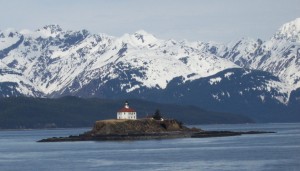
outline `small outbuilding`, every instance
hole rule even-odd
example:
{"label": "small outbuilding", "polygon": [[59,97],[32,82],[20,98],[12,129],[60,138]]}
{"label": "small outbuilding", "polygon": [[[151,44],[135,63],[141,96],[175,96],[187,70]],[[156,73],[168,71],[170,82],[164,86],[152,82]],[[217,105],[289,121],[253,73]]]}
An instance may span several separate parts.
{"label": "small outbuilding", "polygon": [[137,115],[135,110],[129,107],[129,105],[127,101],[126,100],[124,107],[117,112],[117,119],[126,119],[135,120],[137,119]]}

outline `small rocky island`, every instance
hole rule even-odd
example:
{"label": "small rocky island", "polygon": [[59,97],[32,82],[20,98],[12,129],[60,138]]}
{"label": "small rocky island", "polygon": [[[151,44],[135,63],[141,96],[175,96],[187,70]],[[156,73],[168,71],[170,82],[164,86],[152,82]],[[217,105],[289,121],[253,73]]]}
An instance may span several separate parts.
{"label": "small rocky island", "polygon": [[188,128],[184,126],[179,122],[175,120],[169,120],[159,121],[152,119],[125,120],[111,119],[113,120],[106,120],[96,121],[92,130],[84,133],[77,136],[61,137],[55,137],[41,140],[38,142],[46,142],[69,141],[84,141],[93,140],[97,141],[106,140],[138,140],[155,139],[176,138],[180,138],[189,137],[193,134],[202,131],[195,128]]}
{"label": "small rocky island", "polygon": [[105,120],[96,121],[92,129],[92,130],[76,136],[72,135],[67,137],[54,137],[41,140],[37,142],[51,142],[74,141],[93,141],[116,140],[138,140],[159,139],[182,138],[195,138],[212,137],[231,136],[235,136],[245,134],[274,133],[272,132],[267,132],[255,131],[243,132],[221,131],[206,131],[196,128],[189,128],[183,125],[181,122],[174,119],[163,119],[160,114],[158,109],[152,117],[141,119],[136,119],[136,111],[129,107],[128,102],[126,102],[124,108],[120,109],[117,113],[117,119]]}
{"label": "small rocky island", "polygon": [[92,130],[76,136],[62,137],[54,137],[41,140],[37,142],[51,142],[74,141],[92,141],[115,140],[138,140],[159,139],[182,138],[197,138],[212,137],[231,136],[235,136],[245,134],[272,133],[274,132],[267,132],[255,131],[243,132],[221,131],[205,131],[200,129],[194,128],[189,128],[185,126],[181,123],[176,120],[166,120],[160,121],[152,119],[126,120],[105,120],[97,121],[92,129]]}

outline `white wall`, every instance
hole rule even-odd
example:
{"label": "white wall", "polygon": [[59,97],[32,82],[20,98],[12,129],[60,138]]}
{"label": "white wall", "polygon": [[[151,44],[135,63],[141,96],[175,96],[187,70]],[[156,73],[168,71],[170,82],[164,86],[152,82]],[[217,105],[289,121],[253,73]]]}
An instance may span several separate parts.
{"label": "white wall", "polygon": [[134,120],[137,119],[136,114],[136,112],[118,112],[117,115],[117,119],[130,119]]}

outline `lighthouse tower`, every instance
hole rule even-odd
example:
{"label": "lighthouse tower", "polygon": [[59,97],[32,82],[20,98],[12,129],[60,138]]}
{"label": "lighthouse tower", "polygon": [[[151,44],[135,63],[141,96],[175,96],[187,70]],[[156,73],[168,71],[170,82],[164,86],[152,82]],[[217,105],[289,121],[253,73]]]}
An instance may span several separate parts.
{"label": "lighthouse tower", "polygon": [[117,119],[126,119],[135,120],[137,119],[136,115],[136,111],[134,109],[130,108],[128,103],[126,100],[124,107],[117,112]]}

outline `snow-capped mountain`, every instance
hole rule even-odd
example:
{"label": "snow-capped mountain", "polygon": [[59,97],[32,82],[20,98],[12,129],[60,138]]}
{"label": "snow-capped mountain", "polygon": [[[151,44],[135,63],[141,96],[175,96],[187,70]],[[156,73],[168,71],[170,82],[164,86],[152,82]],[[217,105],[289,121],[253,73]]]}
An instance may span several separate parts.
{"label": "snow-capped mountain", "polygon": [[287,83],[291,90],[295,90],[300,87],[300,18],[295,20],[285,24],[277,31],[271,39],[266,41],[250,39],[241,39],[240,41],[233,43],[233,42],[226,46],[222,45],[212,45],[207,49],[217,49],[211,52],[216,55],[228,59],[241,67],[260,70],[266,71],[271,73],[279,77],[281,81]]}
{"label": "snow-capped mountain", "polygon": [[285,24],[277,31],[273,37],[275,39],[280,40],[285,39],[283,40],[288,40],[292,42],[299,42],[300,40],[300,18],[298,18],[294,20]]}
{"label": "snow-capped mountain", "polygon": [[287,86],[276,77],[269,73],[262,71],[237,68],[233,69],[227,69],[209,77],[197,79],[192,81],[188,81],[182,85],[182,78],[174,79],[169,85],[165,91],[161,91],[158,95],[157,99],[164,99],[159,102],[166,100],[173,103],[199,106],[206,109],[225,112],[232,112],[246,115],[251,118],[257,121],[264,122],[269,121],[282,122],[286,119],[287,120],[294,117],[292,112],[290,116],[286,115],[287,113],[289,95]]}
{"label": "snow-capped mountain", "polygon": [[[141,98],[155,101],[180,103],[196,105],[209,109],[230,112],[250,114],[254,112],[260,114],[290,111],[295,112],[299,102],[300,96],[298,92],[300,87],[300,50],[299,28],[300,18],[283,25],[268,41],[246,38],[227,44],[165,40],[160,39],[142,30],[131,34],[126,34],[120,37],[114,37],[103,34],[93,34],[85,30],[75,31],[62,29],[59,25],[48,25],[34,31],[26,30],[17,31],[11,29],[0,32],[0,97],[21,96],[21,95],[37,97],[58,97],[68,95],[87,97],[116,98]],[[241,111],[245,108],[249,111]]]}
{"label": "snow-capped mountain", "polygon": [[[178,76],[183,76],[190,80],[214,74],[227,68],[235,68],[239,66],[226,59],[220,58],[214,55],[202,52],[195,48],[187,42],[177,42],[173,40],[159,40],[152,35],[144,31],[139,31],[131,35],[127,34],[119,38],[112,37],[102,34],[90,34],[87,30],[77,31],[64,31],[57,25],[48,25],[34,32],[26,31],[17,32],[13,31],[1,32],[1,44],[0,59],[3,64],[12,68],[30,82],[42,93],[46,96],[59,92],[64,92],[75,93],[92,80],[100,78],[102,86],[107,81],[116,78],[121,78],[128,81],[121,84],[121,88],[129,92],[142,87],[152,88],[155,87],[164,89],[167,85],[169,81]],[[131,83],[136,80],[136,85]]]}

